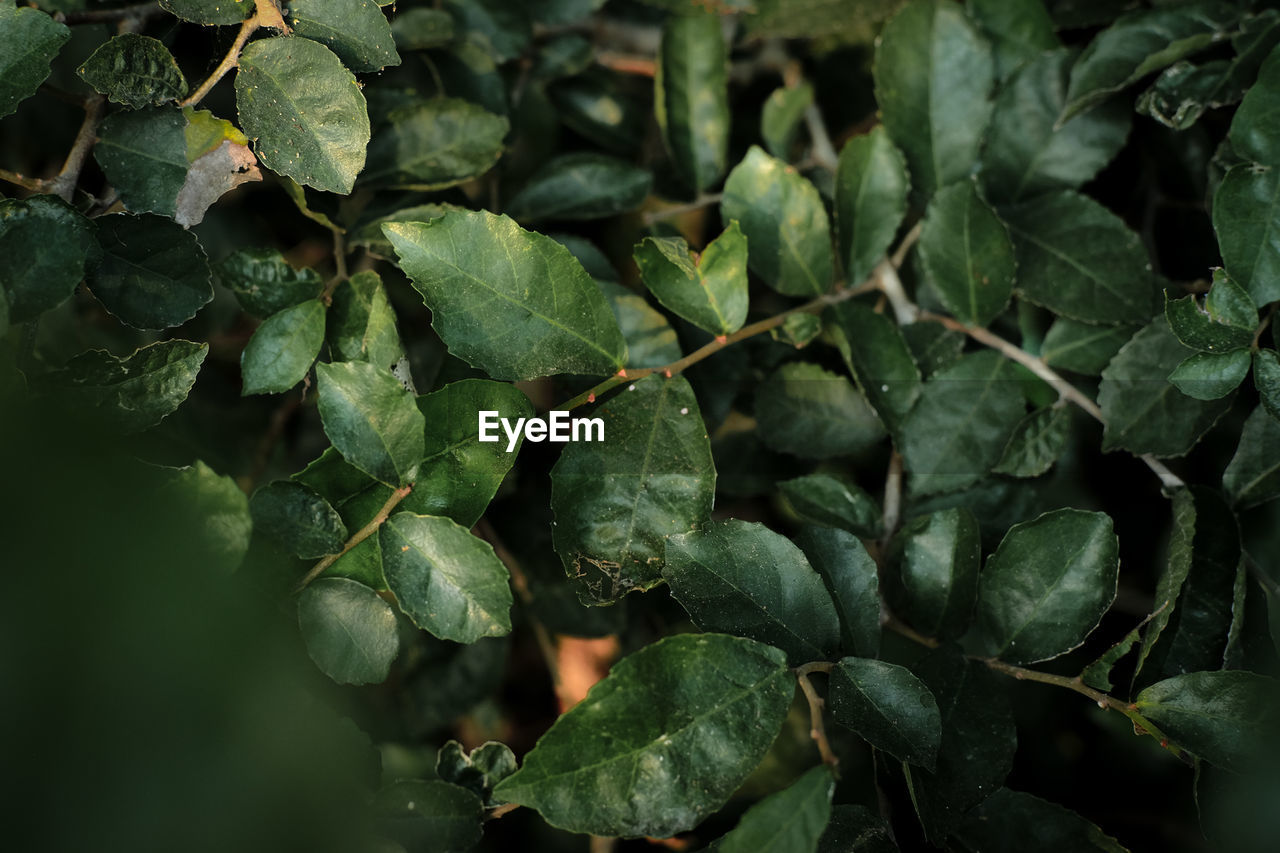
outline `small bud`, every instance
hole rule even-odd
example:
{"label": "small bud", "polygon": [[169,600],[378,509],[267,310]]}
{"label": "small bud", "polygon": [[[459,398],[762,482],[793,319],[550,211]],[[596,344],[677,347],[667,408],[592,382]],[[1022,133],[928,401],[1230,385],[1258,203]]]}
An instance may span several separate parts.
{"label": "small bud", "polygon": [[596,399],[594,392],[588,394],[587,403],[594,403]]}
{"label": "small bud", "polygon": [[727,342],[727,335],[718,335],[715,339],[716,342],[721,345],[725,345]]}

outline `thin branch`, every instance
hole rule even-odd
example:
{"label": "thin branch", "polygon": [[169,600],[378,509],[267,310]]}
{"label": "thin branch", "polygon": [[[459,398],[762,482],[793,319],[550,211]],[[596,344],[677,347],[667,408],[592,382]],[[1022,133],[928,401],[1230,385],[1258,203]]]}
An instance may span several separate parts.
{"label": "thin branch", "polygon": [[76,138],[59,174],[48,183],[48,190],[70,203],[86,159],[96,140],[96,132],[104,110],[105,98],[101,95],[95,94],[85,100],[85,115]]}
{"label": "thin branch", "polygon": [[720,203],[723,196],[721,193],[703,194],[693,201],[675,205],[657,210],[646,212],[643,216],[644,225],[651,225],[659,221],[675,217],[694,211],[699,210],[711,205]]}
{"label": "thin branch", "polygon": [[812,663],[796,669],[796,678],[809,706],[811,726],[810,735],[815,742],[824,763],[830,767],[834,773],[839,763],[838,758],[833,751],[826,735],[823,711],[824,701],[818,694],[809,679],[808,674],[812,669],[806,671],[806,667],[814,667]]}
{"label": "thin branch", "polygon": [[334,291],[340,283],[348,279],[348,270],[346,260],[346,246],[343,232],[337,229],[331,229],[333,244],[333,253],[335,265],[335,274],[326,285],[320,298],[325,305],[331,305],[332,297]]}
{"label": "thin branch", "polygon": [[904,236],[901,242],[890,258],[890,262],[895,269],[900,269],[905,261],[907,254],[919,239],[922,231],[922,222],[917,222]]}
{"label": "thin branch", "polygon": [[837,170],[839,158],[817,105],[811,103],[805,110],[804,116],[813,145],[812,155],[815,162],[824,168],[833,172]]}
{"label": "thin branch", "polygon": [[1272,321],[1278,306],[1277,304],[1272,304],[1258,326],[1253,337],[1251,344],[1251,349],[1256,351],[1260,345],[1261,338],[1265,331]]}
{"label": "thin branch", "polygon": [[180,106],[192,106],[198,104],[221,79],[233,68],[237,66],[240,54],[248,40],[262,25],[260,14],[256,13],[244,21],[230,49],[212,73],[197,90],[181,102]]}
{"label": "thin branch", "polygon": [[46,181],[39,179],[27,177],[15,172],[6,169],[0,168],[0,181],[15,185],[36,193],[44,192],[47,188]]}
{"label": "thin branch", "polygon": [[[920,314],[919,308],[908,297],[897,273],[900,264],[896,264],[891,260],[886,260],[877,267],[873,277],[878,282],[879,288],[889,302],[899,325],[908,325],[917,321]],[[895,257],[900,256],[905,259],[905,253],[900,246],[899,251],[895,253]]]}
{"label": "thin branch", "polygon": [[324,557],[313,566],[295,587],[294,592],[300,592],[343,556],[377,531],[398,504],[412,492],[413,483],[395,490],[374,518],[347,541],[339,552]]}
{"label": "thin branch", "polygon": [[884,502],[882,518],[882,534],[880,542],[882,551],[886,547],[896,531],[900,522],[903,491],[902,487],[903,475],[903,458],[896,449],[892,451],[886,475],[884,490]]}
{"label": "thin branch", "polygon": [[161,10],[156,2],[146,2],[118,8],[98,10],[75,11],[56,14],[54,18],[68,25],[109,22],[118,21],[122,19],[133,19],[141,21],[160,14]]}
{"label": "thin branch", "polygon": [[504,803],[492,809],[485,817],[486,820],[498,819],[521,807],[518,803]]}

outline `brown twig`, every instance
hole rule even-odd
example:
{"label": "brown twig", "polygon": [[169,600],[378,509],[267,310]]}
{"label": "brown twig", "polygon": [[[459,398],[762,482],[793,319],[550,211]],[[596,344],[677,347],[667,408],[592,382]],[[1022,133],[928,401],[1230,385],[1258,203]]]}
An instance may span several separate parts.
{"label": "brown twig", "polygon": [[702,209],[711,205],[720,203],[723,197],[721,193],[702,194],[693,201],[674,205],[656,210],[648,211],[643,214],[644,225],[651,225],[657,222]]}
{"label": "brown twig", "polygon": [[86,159],[96,140],[96,132],[104,110],[105,99],[102,95],[96,94],[85,100],[85,115],[72,147],[59,174],[46,184],[49,191],[70,202]]}
{"label": "brown twig", "polygon": [[180,102],[180,106],[192,106],[198,104],[231,69],[237,66],[240,54],[248,40],[263,24],[260,14],[256,13],[244,21],[231,47],[220,63],[203,83],[190,95]]}
{"label": "brown twig", "polygon": [[811,726],[810,735],[815,742],[824,763],[836,774],[839,761],[831,747],[825,731],[823,709],[826,702],[818,695],[808,676],[814,672],[830,673],[835,666],[827,662],[813,662],[795,668],[796,678],[809,706]]}
{"label": "brown twig", "polygon": [[377,531],[398,504],[412,492],[413,483],[395,490],[372,520],[347,540],[340,551],[322,558],[313,566],[295,587],[294,594],[301,591],[330,567],[339,559]]}
{"label": "brown twig", "polygon": [[6,169],[0,168],[0,180],[23,188],[34,193],[44,192],[47,188],[47,184],[44,180],[27,177],[15,172]]}
{"label": "brown twig", "polygon": [[885,481],[882,519],[881,552],[886,547],[896,531],[900,522],[901,513],[903,469],[903,458],[895,448],[891,453]]}

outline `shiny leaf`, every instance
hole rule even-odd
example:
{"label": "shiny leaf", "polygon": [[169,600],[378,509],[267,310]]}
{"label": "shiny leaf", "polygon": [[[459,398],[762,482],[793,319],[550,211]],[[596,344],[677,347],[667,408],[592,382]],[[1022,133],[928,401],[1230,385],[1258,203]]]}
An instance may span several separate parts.
{"label": "shiny leaf", "polygon": [[906,762],[933,770],[942,735],[939,709],[932,693],[917,677],[904,667],[881,661],[846,656],[831,673],[829,703],[836,722],[858,734],[872,746]]}
{"label": "shiny leaf", "polygon": [[635,247],[634,257],[645,285],[665,307],[714,335],[728,335],[738,330],[745,320],[748,308],[747,277],[748,242],[735,220],[698,255],[693,255],[682,237],[649,237]]}
{"label": "shiny leaf", "polygon": [[70,29],[36,8],[16,7],[7,2],[0,6],[0,118],[13,113],[20,102],[32,95],[50,74],[50,64],[71,34]]}
{"label": "shiny leaf", "polygon": [[843,302],[831,308],[837,345],[860,388],[891,434],[898,436],[903,421],[919,397],[921,386],[921,374],[900,328],[892,319],[856,302]]}
{"label": "shiny leaf", "polygon": [[895,541],[886,577],[887,596],[895,611],[925,635],[942,639],[958,639],[967,631],[973,619],[978,592],[981,544],[978,522],[967,509],[956,507],[913,519],[905,525]]}
{"label": "shiny leaf", "polygon": [[493,167],[503,152],[503,141],[509,129],[508,120],[468,101],[452,98],[435,98],[393,110],[388,117],[388,123],[374,134],[368,150],[368,167],[361,175],[361,181],[372,187],[396,187],[427,191],[444,189],[478,177]]}
{"label": "shiny leaf", "polygon": [[386,679],[390,665],[400,648],[394,612],[372,589],[355,581],[342,578],[321,578],[311,584],[299,594],[297,604],[299,626],[310,657],[326,675],[341,684],[361,684],[380,683]]}
{"label": "shiny leaf", "polygon": [[305,378],[324,341],[326,308],[320,300],[310,300],[275,313],[254,331],[240,358],[243,379],[242,394],[280,393],[288,390]]}
{"label": "shiny leaf", "polygon": [[1204,760],[1229,770],[1242,771],[1257,763],[1274,737],[1279,696],[1276,682],[1269,677],[1245,671],[1217,671],[1213,672],[1192,672],[1164,680],[1142,691],[1135,700],[1138,711],[1162,728],[1173,741]]}
{"label": "shiny leaf", "polygon": [[328,46],[349,69],[358,73],[377,71],[387,66],[395,66],[400,64],[389,22],[375,3],[370,0],[288,0],[288,21],[295,36],[314,40]]}
{"label": "shiny leaf", "polygon": [[842,263],[847,281],[854,283],[866,280],[885,256],[906,213],[910,183],[903,154],[894,145],[883,127],[876,127],[867,134],[853,138],[841,149],[835,180],[836,190],[835,217]]}
{"label": "shiny leaf", "polygon": [[1168,380],[1184,394],[1198,400],[1218,400],[1236,389],[1248,374],[1252,361],[1248,350],[1239,349],[1225,353],[1200,352],[1191,354],[1170,373]]}
{"label": "shiny leaf", "polygon": [[249,503],[255,530],[276,538],[300,558],[313,559],[339,552],[348,537],[348,530],[334,507],[320,495],[300,483],[290,480],[280,480],[268,484],[256,490]]}
{"label": "shiny leaf", "polygon": [[125,32],[107,41],[92,54],[78,70],[78,75],[97,91],[107,96],[108,100],[135,108],[179,100],[187,94],[188,88],[185,78],[168,49],[158,40],[135,33]]}
{"label": "shiny leaf", "polygon": [[763,443],[772,449],[804,457],[821,459],[861,452],[876,444],[883,435],[883,430],[873,411],[854,386],[846,379],[809,362],[791,362],[784,365],[762,383],[757,392],[755,410],[758,432]]}
{"label": "shiny leaf", "polygon": [[343,362],[317,365],[318,406],[325,433],[347,462],[378,480],[391,485],[400,485],[413,479],[423,456],[424,440],[424,420],[413,399],[387,369],[364,362]]}
{"label": "shiny leaf", "polygon": [[983,199],[972,182],[963,181],[937,192],[926,211],[918,249],[923,268],[948,309],[961,321],[971,325],[985,326],[1003,311],[1012,295],[1015,275],[1014,248],[1005,226]]}
{"label": "shiny leaf", "polygon": [[1213,196],[1212,219],[1224,265],[1231,278],[1246,289],[1259,307],[1280,299],[1280,219],[1275,212],[1280,209],[1280,165],[1269,168],[1244,163],[1230,167]]}
{"label": "shiny leaf", "polygon": [[815,524],[842,529],[864,538],[874,538],[879,535],[881,524],[881,511],[875,500],[857,485],[827,474],[816,473],[778,483],[778,491],[795,513],[804,520]]}

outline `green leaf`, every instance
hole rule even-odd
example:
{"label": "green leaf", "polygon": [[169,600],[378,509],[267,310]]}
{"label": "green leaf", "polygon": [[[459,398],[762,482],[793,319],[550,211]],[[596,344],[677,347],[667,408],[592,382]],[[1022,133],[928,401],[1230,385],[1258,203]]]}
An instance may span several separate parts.
{"label": "green leaf", "polygon": [[69,28],[37,9],[23,7],[17,8],[7,2],[0,6],[0,118],[12,114],[20,102],[32,95],[50,74],[50,64],[71,34]]}
{"label": "green leaf", "polygon": [[477,417],[479,411],[495,411],[512,421],[533,416],[533,409],[525,395],[512,385],[484,380],[468,379],[452,383],[434,392],[417,398],[417,405],[427,425],[424,452],[415,489],[400,506],[419,514],[447,516],[466,528],[475,526],[517,458],[518,449],[506,453],[507,438],[491,443],[479,441]]}
{"label": "green leaf", "polygon": [[367,183],[371,187],[394,187],[426,191],[445,189],[478,177],[489,171],[498,161],[504,149],[503,141],[509,129],[508,119],[467,101],[451,98],[434,98],[393,110],[388,117],[388,124],[375,134],[369,147],[368,159],[369,167],[361,175],[362,186]]}
{"label": "green leaf", "polygon": [[1080,679],[1087,685],[1103,692],[1110,692],[1114,687],[1111,677],[1114,666],[1132,650],[1133,646],[1141,640],[1140,628],[1135,628],[1080,672]]}
{"label": "green leaf", "polygon": [[763,105],[761,115],[761,136],[769,153],[780,159],[787,160],[793,142],[806,110],[813,103],[814,93],[812,85],[805,81],[795,86],[783,86],[773,91]]}
{"label": "green leaf", "polygon": [[[0,277],[8,296],[11,323],[19,323],[33,319],[64,302],[84,277],[86,264],[97,250],[92,223],[56,196],[37,195],[24,200],[0,199]],[[34,10],[22,10],[44,17]]]}
{"label": "green leaf", "polygon": [[288,22],[296,36],[320,42],[330,48],[347,67],[356,73],[380,71],[383,67],[400,65],[400,61],[388,20],[372,0],[288,0]]}
{"label": "green leaf", "polygon": [[593,152],[580,152],[557,157],[543,165],[506,205],[506,213],[516,220],[527,222],[551,220],[584,220],[604,218],[627,212],[639,207],[649,195],[653,178],[649,172],[618,158]]}
{"label": "green leaf", "polygon": [[695,192],[700,193],[716,183],[725,171],[730,125],[727,72],[728,58],[719,15],[702,13],[669,16],[663,28],[655,87],[655,112],[667,146],[679,174]]}
{"label": "green leaf", "polygon": [[1165,315],[1171,329],[1183,345],[1202,352],[1221,353],[1250,346],[1259,318],[1252,297],[1221,269],[1216,269],[1213,283],[1203,302],[1193,294],[1177,300],[1169,300],[1166,292]]}
{"label": "green leaf", "polygon": [[484,36],[495,59],[499,62],[506,62],[516,58],[526,50],[531,38],[531,22],[524,4],[513,5],[503,0],[447,0],[446,6],[461,29],[474,31]]}
{"label": "green leaf", "polygon": [[760,801],[747,810],[734,829],[719,839],[708,849],[720,853],[814,853],[827,826],[831,812],[831,802],[835,787],[835,780],[829,768],[823,765],[811,769],[787,788]]}
{"label": "green leaf", "polygon": [[1254,379],[1262,405],[1275,419],[1280,420],[1280,355],[1274,350],[1262,348],[1255,352],[1253,357]]}
{"label": "green leaf", "polygon": [[325,433],[347,462],[378,480],[391,485],[402,485],[415,477],[424,454],[424,420],[413,399],[388,370],[365,362],[317,364],[318,406]]}
{"label": "green leaf", "polygon": [[294,35],[252,41],[240,55],[235,85],[238,114],[245,133],[254,140],[255,150],[265,166],[306,186],[342,194],[351,193],[356,176],[364,166],[370,131],[365,99],[355,78],[329,49],[318,43]]}
{"label": "green leaf", "polygon": [[484,804],[477,795],[461,787],[437,780],[424,781],[400,779],[379,791],[373,804],[379,831],[415,853],[450,853],[473,848],[483,838]]}
{"label": "green leaf", "polygon": [[88,350],[71,359],[64,369],[49,375],[47,380],[60,396],[83,412],[93,412],[124,433],[138,432],[153,426],[175,411],[186,398],[208,353],[208,344],[175,339],[155,343],[139,349],[127,357],[117,358],[102,350]]}
{"label": "green leaf", "polygon": [[832,808],[828,827],[821,838],[817,849],[818,853],[895,853],[899,850],[884,822],[867,808],[855,805],[837,805]]}
{"label": "green leaf", "polygon": [[1146,251],[1139,236],[1130,230],[1121,219],[1088,197],[1068,190],[1043,195],[1002,214],[1017,250],[1018,292],[1021,297],[1070,319],[1103,325],[1144,323],[1156,312],[1156,292]]}
{"label": "green leaf", "polygon": [[1275,213],[1280,203],[1280,168],[1244,163],[1230,167],[1213,196],[1212,219],[1224,265],[1231,278],[1246,289],[1259,307],[1280,299],[1280,218]]}
{"label": "green leaf", "polygon": [[843,302],[830,308],[834,321],[832,328],[839,348],[859,387],[892,435],[899,436],[903,421],[919,397],[921,386],[921,374],[899,326],[890,318],[866,306],[853,302]]}
{"label": "green leaf", "polygon": [[96,50],[78,70],[79,77],[111,101],[136,109],[144,106],[179,100],[187,94],[188,88],[186,80],[169,50],[159,40],[127,31],[107,41]]}
{"label": "green leaf", "polygon": [[1191,354],[1170,373],[1168,380],[1184,394],[1198,400],[1218,400],[1237,388],[1247,375],[1252,361],[1248,349],[1240,349],[1225,353],[1198,352]]}
{"label": "green leaf", "polygon": [[956,836],[963,848],[976,853],[1020,853],[1029,849],[1048,851],[1103,851],[1107,853],[1127,853],[1126,849],[1093,824],[1066,808],[1031,795],[1002,788],[975,809],[956,830]]}
{"label": "green leaf", "polygon": [[340,684],[374,684],[385,681],[392,661],[399,651],[399,639],[393,609],[367,586],[346,578],[320,578],[299,593],[297,604],[298,622],[309,656],[324,673]]}
{"label": "green leaf", "polygon": [[198,459],[193,465],[178,469],[170,469],[172,478],[166,487],[167,497],[179,506],[193,522],[191,529],[198,533],[188,544],[193,553],[202,555],[204,562],[223,572],[230,573],[239,567],[249,547],[252,526],[247,497],[230,477],[218,474]]}
{"label": "green leaf", "polygon": [[626,657],[573,708],[559,717],[524,760],[522,768],[495,787],[495,797],[533,808],[550,824],[570,831],[601,835],[666,837],[691,828],[720,808],[764,756],[781,726],[795,690],[783,652],[751,640],[712,634],[685,634],[666,638]]}
{"label": "green leaf", "polygon": [[708,244],[700,255],[693,255],[683,237],[648,237],[635,247],[634,257],[645,285],[663,306],[714,335],[728,335],[738,330],[745,321],[748,307],[748,281],[747,277],[748,243],[737,222],[732,221],[725,231]]}
{"label": "green leaf", "polygon": [[886,570],[886,592],[895,612],[925,635],[945,640],[959,638],[967,631],[973,619],[977,599],[981,548],[980,530],[975,518],[966,508],[956,507],[913,519],[905,525],[893,544],[892,558]]}
{"label": "green leaf", "polygon": [[281,311],[271,316],[256,329],[241,355],[242,395],[285,392],[304,379],[324,342],[326,308],[320,300],[309,300]]}
{"label": "green leaf", "polygon": [[390,589],[395,594],[401,610],[419,627],[442,639],[470,644],[483,637],[506,635],[511,631],[510,610],[513,601],[506,567],[499,561],[490,545],[450,519],[399,511],[386,521],[378,531],[383,569]]}
{"label": "green leaf", "polygon": [[210,268],[197,236],[171,220],[151,214],[112,214],[95,220],[102,257],[86,278],[87,284],[99,301],[121,321],[140,329],[163,329],[177,326],[190,319],[213,298]]}
{"label": "green leaf", "polygon": [[1280,147],[1276,141],[1275,134],[1280,131],[1280,124],[1276,118],[1276,112],[1280,107],[1280,55],[1273,49],[1261,66],[1256,81],[1248,89],[1232,120],[1228,137],[1236,154],[1243,158],[1268,166],[1280,166]]}
{"label": "green leaf", "polygon": [[827,474],[817,473],[777,483],[778,491],[795,513],[804,520],[815,524],[842,529],[863,538],[874,538],[879,535],[881,526],[881,511],[875,500],[857,485]]}
{"label": "green leaf", "polygon": [[831,673],[829,701],[833,718],[841,725],[855,732],[875,748],[886,752],[902,761],[933,771],[941,739],[941,718],[935,698],[926,686],[906,668],[877,660],[848,657],[841,659]]}
{"label": "green leaf", "polygon": [[749,242],[748,265],[767,285],[781,293],[794,296],[810,296],[824,294],[832,284],[832,259],[827,212],[815,187],[792,167],[770,156],[757,146],[752,146],[743,160],[732,170],[725,183],[720,209],[722,221],[726,226],[736,219]]}
{"label": "green leaf", "polygon": [[1271,415],[1260,405],[1247,418],[1235,453],[1223,475],[1223,487],[1235,505],[1243,510],[1280,496],[1280,419]]}
{"label": "green leaf", "polygon": [[727,632],[765,642],[786,652],[791,665],[830,658],[840,644],[840,623],[832,598],[821,578],[794,543],[762,525],[733,519],[709,524],[698,530],[670,537],[666,545],[666,562],[661,571],[674,596],[702,630]]}
{"label": "green leaf", "polygon": [[662,581],[663,555],[668,536],[689,531],[709,520],[714,498],[715,469],[708,437],[692,388],[681,374],[667,379],[656,373],[629,386],[591,413],[603,420],[605,442],[572,442],[565,447],[551,472],[551,505],[555,514],[554,545],[584,601],[611,603],[634,589],[648,589]]}
{"label": "green leaf", "polygon": [[853,283],[864,281],[884,258],[907,211],[907,199],[910,186],[905,157],[892,142],[883,127],[878,126],[865,135],[854,137],[841,150],[835,178],[835,217],[842,263],[847,281]]}
{"label": "green leaf", "polygon": [[1120,349],[1138,330],[1132,326],[1095,326],[1060,317],[1054,321],[1043,341],[1041,356],[1049,366],[1091,376],[1098,376]]}
{"label": "green leaf", "polygon": [[1050,406],[1038,410],[1026,416],[1015,429],[994,472],[1015,477],[1037,477],[1047,472],[1065,451],[1070,432],[1070,410],[1063,406]]}
{"label": "green leaf", "polygon": [[992,44],[997,80],[1004,81],[1019,67],[1043,57],[1044,53],[1060,46],[1053,22],[1045,8],[1042,0],[967,0],[966,9]]}
{"label": "green leaf", "polygon": [[160,0],[161,7],[184,20],[206,25],[221,25],[241,23],[254,8],[254,0]]}
{"label": "green leaf", "polygon": [[971,325],[984,326],[1004,311],[1012,294],[1015,276],[1014,248],[1004,224],[979,195],[976,185],[970,181],[962,181],[937,192],[926,211],[919,243],[920,260],[928,279],[937,289],[945,306],[961,321]]}
{"label": "green leaf", "polygon": [[966,812],[1000,787],[1012,766],[1017,739],[1014,723],[1000,678],[981,663],[966,660],[953,648],[945,647],[932,652],[911,668],[913,672],[934,695],[941,715],[942,735],[934,772],[904,765],[913,803],[929,840],[938,843],[963,819]]}
{"label": "green leaf", "polygon": [[892,139],[905,153],[914,188],[926,201],[935,191],[968,175],[977,158],[981,141],[992,107],[990,99],[994,81],[994,65],[991,49],[957,4],[940,0],[919,0],[905,5],[885,27],[878,42],[874,64],[875,94],[882,119]]}
{"label": "green leaf", "polygon": [[364,360],[381,367],[391,368],[406,354],[396,324],[396,316],[378,274],[371,270],[363,270],[337,286],[333,292],[332,301],[324,327],[327,338],[337,357],[343,360]]}
{"label": "green leaf", "polygon": [[1171,740],[1204,760],[1232,771],[1243,771],[1269,754],[1265,747],[1272,741],[1277,721],[1277,685],[1274,679],[1246,671],[1188,672],[1157,683],[1140,692],[1135,701],[1138,711],[1164,730]]}
{"label": "green leaf", "polygon": [[629,157],[635,154],[638,146],[649,132],[651,112],[649,100],[639,97],[640,91],[622,74],[593,66],[593,49],[588,45],[585,58],[589,71],[553,82],[546,91],[560,123],[604,149]]}
{"label": "green leaf", "polygon": [[382,226],[400,258],[400,263],[432,311],[434,328],[454,355],[486,371],[493,378],[506,380],[529,379],[560,373],[608,375],[623,367],[626,358],[623,337],[602,293],[565,247],[548,237],[523,230],[510,219],[485,212],[451,211],[429,223],[390,223]]}
{"label": "green leaf", "polygon": [[1076,52],[1063,49],[1042,54],[1015,71],[999,94],[983,150],[982,182],[989,199],[998,204],[1027,200],[1047,191],[1078,188],[1093,178],[1124,146],[1131,124],[1129,107],[1118,98],[1073,118],[1059,127],[1056,122],[1066,101],[1067,80]]}
{"label": "green leaf", "polygon": [[798,349],[802,349],[821,335],[823,330],[822,321],[817,315],[803,312],[786,315],[781,325],[771,328],[769,332],[772,339],[794,347]]}
{"label": "green leaf", "polygon": [[276,538],[300,558],[313,559],[340,552],[348,537],[348,530],[338,513],[328,501],[306,486],[291,480],[280,480],[268,484],[256,490],[249,501],[255,530]]}
{"label": "green leaf", "polygon": [[772,449],[808,458],[820,459],[862,452],[878,443],[883,435],[883,429],[871,408],[848,380],[810,362],[789,362],[781,367],[762,383],[757,392],[755,410],[758,433],[764,444]]}
{"label": "green leaf", "polygon": [[397,11],[394,19],[390,24],[395,43],[401,50],[422,50],[441,47],[453,41],[455,36],[455,27],[453,18],[446,10],[431,8],[412,8]]}
{"label": "green leaf", "polygon": [[964,355],[952,365],[938,372],[922,387],[919,400],[903,422],[900,446],[906,471],[911,475],[910,486],[914,494],[925,495],[961,489],[982,479],[1000,460],[1010,437],[1025,413],[1024,399],[1013,364],[992,350]]}
{"label": "green leaf", "polygon": [[1051,659],[1079,646],[1096,626],[1115,598],[1119,566],[1118,545],[1110,517],[1104,513],[1062,508],[1010,528],[980,576],[977,614],[985,652],[1012,663],[1024,664]]}
{"label": "green leaf", "polygon": [[865,657],[875,657],[880,651],[880,610],[878,572],[876,563],[859,540],[843,530],[818,527],[805,527],[796,540],[809,562],[822,578],[834,604],[839,618],[842,647],[848,653]]}
{"label": "green leaf", "polygon": [[217,267],[217,273],[222,284],[232,291],[243,309],[256,317],[266,318],[294,305],[320,297],[325,283],[316,271],[310,268],[294,269],[276,249],[240,249],[226,257]]}
{"label": "green leaf", "polygon": [[467,753],[457,740],[449,740],[437,753],[435,768],[437,775],[443,780],[470,790],[482,799],[488,807],[496,804],[492,797],[492,789],[499,782],[517,770],[517,760],[511,749],[502,743],[489,741]]}
{"label": "green leaf", "polygon": [[394,257],[394,250],[389,240],[382,231],[382,224],[393,222],[428,222],[442,215],[449,210],[462,210],[457,205],[429,203],[404,208],[385,215],[363,220],[348,234],[348,245],[365,248],[376,257],[389,259]]}
{"label": "green leaf", "polygon": [[614,314],[627,346],[627,367],[647,368],[664,366],[681,358],[682,352],[677,335],[665,315],[651,306],[644,296],[612,281],[596,280]]}
{"label": "green leaf", "polygon": [[1239,14],[1230,4],[1209,0],[1188,3],[1181,6],[1139,11],[1124,15],[1093,39],[1072,69],[1066,102],[1059,121],[1063,123],[1151,73],[1162,69],[1227,37],[1227,29]]}
{"label": "green leaf", "polygon": [[94,156],[130,211],[156,213],[171,217],[176,214],[178,197],[186,181],[191,164],[187,157],[186,118],[175,106],[118,112],[108,117],[100,127],[98,141],[94,148]]}
{"label": "green leaf", "polygon": [[1178,390],[1167,377],[1191,352],[1177,340],[1163,317],[1159,317],[1135,335],[1119,352],[1103,372],[1098,398],[1105,424],[1102,450],[1124,449],[1137,454],[1150,453],[1160,457],[1179,456],[1188,452],[1230,406],[1231,396],[1215,401],[1195,401]]}

